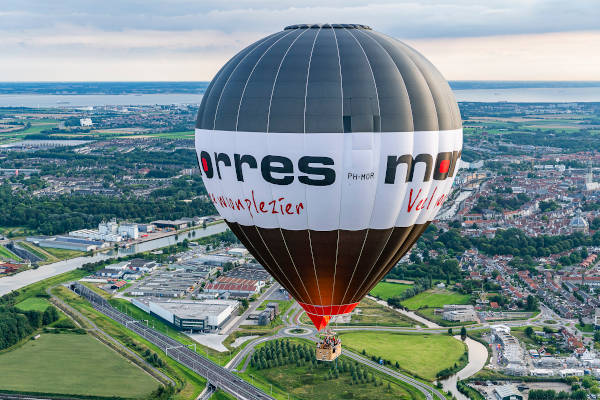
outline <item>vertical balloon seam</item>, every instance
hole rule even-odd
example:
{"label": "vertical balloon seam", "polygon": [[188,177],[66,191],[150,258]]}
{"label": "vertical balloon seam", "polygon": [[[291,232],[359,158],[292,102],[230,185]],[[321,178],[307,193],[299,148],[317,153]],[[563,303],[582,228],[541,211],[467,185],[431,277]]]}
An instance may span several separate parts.
{"label": "vertical balloon seam", "polygon": [[[313,41],[309,58],[307,69],[305,85],[304,105],[303,116],[303,146],[306,150],[306,113],[307,105],[308,87],[310,75],[310,71],[314,49],[317,40],[322,28],[320,27]],[[307,230],[309,241],[309,247],[311,255],[315,277],[315,281],[317,285],[317,289],[318,291],[320,304],[323,304],[322,296],[321,294],[318,276],[316,269],[316,267],[312,245],[312,240],[310,232],[310,223],[309,212],[306,213],[307,225]],[[307,188],[305,185],[304,189],[306,202],[307,202],[307,208],[309,208],[308,203]]]}
{"label": "vertical balloon seam", "polygon": [[[404,228],[394,227],[392,234],[398,229],[402,229],[402,237],[401,235],[402,240],[400,240],[396,251],[390,251],[390,253],[385,260],[380,263],[380,265],[384,265],[384,268],[381,269],[384,270],[388,267],[390,263],[394,258],[395,254],[400,250],[407,237],[408,237],[412,228]],[[360,294],[364,292],[364,288],[377,283],[381,278],[377,279],[381,273],[376,271],[371,277],[365,286],[363,281],[360,291],[357,291],[357,295],[360,296]],[[380,261],[379,259],[376,261]]]}
{"label": "vertical balloon seam", "polygon": [[[240,227],[239,230],[246,239],[251,245],[251,250],[249,249],[255,258],[259,256],[260,260],[258,261],[262,264],[267,267],[268,270],[270,270],[272,267],[267,263],[258,250],[257,250],[249,239],[244,230]],[[293,284],[292,285],[288,278],[288,283],[290,284],[290,288],[285,288],[289,291],[294,293],[296,297],[300,298],[299,294]],[[287,277],[281,269],[280,270],[281,274],[287,278]],[[275,275],[274,269],[273,268],[273,272],[269,271],[273,276],[274,275]],[[251,251],[254,250],[254,253],[253,252]],[[255,252],[257,255],[254,254]],[[240,226],[239,224],[237,225]]]}
{"label": "vertical balloon seam", "polygon": [[[340,187],[338,206],[338,224],[336,244],[336,253],[334,267],[334,275],[332,284],[331,297],[330,303],[333,305],[333,301],[335,293],[335,285],[337,273],[337,266],[339,254],[340,228],[341,230],[341,215],[342,193],[342,188]],[[338,61],[339,73],[340,88],[341,102],[341,112],[340,119],[343,121],[344,109],[343,79],[342,75],[341,60],[339,50],[339,45],[336,34],[335,29],[332,29],[336,45],[336,49]],[[342,121],[342,131],[343,133],[343,123]],[[339,313],[339,306],[338,311]]]}
{"label": "vertical balloon seam", "polygon": [[[371,267],[370,271],[366,274],[363,280],[359,286],[359,290],[371,274],[376,265],[387,246],[387,244],[392,236],[393,235],[395,226],[392,228],[384,245],[381,249],[381,251],[375,262]],[[360,30],[358,30],[361,34],[368,37],[376,43],[390,59],[395,66],[395,64],[390,55],[385,48],[367,34]],[[401,196],[401,198],[404,198],[406,191],[406,187]],[[399,75],[403,79],[400,71],[398,71]],[[395,222],[399,216],[396,214]],[[401,207],[397,213],[401,213]],[[379,126],[383,126],[382,122]],[[377,191],[377,187],[375,190]],[[414,135],[413,140],[414,142]],[[408,98],[408,93],[407,96]],[[381,148],[380,151],[381,153]],[[412,154],[412,149],[411,152]]]}
{"label": "vertical balloon seam", "polygon": [[[214,123],[214,115],[208,108],[210,99],[208,95],[212,92],[213,89],[218,87],[223,79],[227,81],[232,71],[242,58],[274,34],[272,34],[248,46],[237,54],[223,66],[213,80],[215,84],[210,93],[205,92],[203,96],[202,104],[205,104],[204,110],[199,110],[198,117],[200,117],[200,111],[202,111],[202,120],[197,120],[197,126],[203,129],[214,129],[214,125],[210,128],[209,127],[212,123],[207,125],[207,121],[204,121],[209,118],[208,112],[212,117]],[[208,99],[206,103],[204,99]],[[215,111],[217,106],[215,105]]]}
{"label": "vertical balloon seam", "polygon": [[[400,78],[404,85],[404,89],[406,93],[406,97],[408,100],[408,106],[411,110],[411,117],[412,115],[412,106],[410,100],[411,98],[405,83],[404,82],[404,77],[397,64],[387,49],[383,46],[369,34],[366,33],[359,30],[359,32],[368,37],[375,42],[378,46],[382,48],[385,53],[390,59],[395,66]],[[412,153],[414,148],[414,126],[413,124],[412,135],[411,149],[410,153]],[[375,263],[371,270],[365,277],[365,278],[359,287],[359,290],[364,284],[364,283],[368,277],[372,272],[373,267],[374,269]],[[394,221],[397,221],[398,217],[402,212],[402,208],[399,208]],[[403,193],[397,198],[404,198],[406,193],[407,187],[405,187]],[[394,223],[394,226],[388,240],[392,237],[396,228],[396,223]],[[383,252],[387,246],[387,241],[385,247],[383,247],[379,257],[380,257]],[[374,262],[379,262],[379,258]],[[372,277],[370,283],[368,284],[372,284]],[[406,237],[409,233],[407,231]]]}
{"label": "vertical balloon seam", "polygon": [[[419,113],[425,113],[427,106],[419,96],[420,93],[418,89],[414,87],[414,80],[424,80],[414,62],[405,54],[400,54],[394,53],[394,61],[402,76],[408,78],[403,80],[407,83],[406,88],[411,106],[413,125],[413,132],[420,131],[425,131],[432,130],[421,119],[417,118]],[[373,37],[385,48],[397,48],[395,41],[390,40],[387,36],[381,35],[377,35],[377,32],[373,32]],[[408,82],[413,82],[413,85],[408,85]],[[392,53],[388,51],[391,55]]]}
{"label": "vertical balloon seam", "polygon": [[222,98],[225,91],[231,79],[235,74],[235,73],[239,67],[247,57],[255,51],[269,39],[273,37],[278,34],[276,34],[269,36],[262,41],[254,48],[245,55],[237,64],[233,70],[229,75],[221,91],[215,110],[214,118],[213,123],[213,130],[215,130],[218,113]]}
{"label": "vertical balloon seam", "polygon": [[[363,240],[363,244],[361,248],[360,254],[355,265],[349,282],[341,301],[342,304],[344,304],[350,287],[354,278],[355,273],[358,266],[362,257],[363,252],[368,236],[374,213],[374,205],[376,201],[377,191],[377,187],[375,187],[375,192],[373,195],[371,206],[371,210],[369,220],[369,224],[367,227],[367,231]],[[369,58],[360,42],[349,29],[343,28],[354,40],[361,50],[364,56],[370,71],[376,96],[377,102],[377,109],[379,117],[381,118],[381,111],[377,86],[377,84],[373,70]],[[379,164],[377,161],[376,168],[376,175],[378,175],[379,169]],[[379,131],[381,131],[381,122],[379,125]],[[371,156],[372,159],[372,153]]]}
{"label": "vertical balloon seam", "polygon": [[[302,30],[302,32],[296,36],[284,54],[280,63],[279,64],[273,83],[272,87],[271,94],[269,101],[269,106],[267,118],[267,125],[266,134],[269,135],[270,118],[270,114],[271,110],[272,100],[278,77],[282,66],[289,52],[298,39],[309,30]],[[280,223],[278,229],[291,263],[298,278],[301,283],[308,298],[312,300],[309,291],[308,291],[296,266],[292,255],[290,251],[285,238],[282,231],[281,225]],[[272,195],[272,186],[268,185],[271,191],[271,197]],[[288,283],[293,286],[289,280],[288,277]],[[299,298],[302,296],[298,296]]]}
{"label": "vertical balloon seam", "polygon": [[301,33],[297,35],[291,43],[286,51],[283,56],[279,64],[273,83],[269,100],[269,103],[267,117],[266,133],[270,132],[269,127],[270,129],[270,118],[272,102],[273,97],[278,77],[282,66],[289,52],[296,42],[302,35],[309,30],[301,30]]}
{"label": "vertical balloon seam", "polygon": [[[275,265],[279,270],[281,272],[281,276],[286,280],[289,285],[289,286],[293,288],[293,292],[295,290],[294,286],[287,275],[281,267],[275,258],[271,255],[275,264]],[[234,133],[235,148],[237,149],[238,144],[237,139],[238,141],[238,135]],[[245,181],[241,181],[240,183],[242,187],[242,192],[246,194],[245,187]],[[254,220],[254,215],[251,215],[250,217],[252,221],[254,226],[256,227],[256,224]],[[266,247],[266,244],[262,238],[261,236],[261,239],[265,245]],[[244,234],[245,237],[246,235],[242,228],[241,230]],[[271,197],[273,197],[272,192],[271,193]],[[266,138],[268,142],[268,137],[266,137]],[[296,292],[297,295],[300,292]],[[270,189],[270,184],[269,187]]]}
{"label": "vertical balloon seam", "polygon": [[204,128],[203,122],[199,119],[204,117],[205,110],[208,102],[204,100],[209,99],[212,91],[217,84],[217,83],[231,66],[241,58],[243,53],[249,51],[249,49],[256,46],[256,43],[255,43],[248,46],[233,57],[223,65],[213,78],[210,83],[203,95],[203,98],[198,111],[196,122],[196,128]]}
{"label": "vertical balloon seam", "polygon": [[[400,46],[404,48],[409,56],[421,73],[432,96],[434,108],[435,106],[438,122],[438,131],[450,129],[454,126],[454,121],[444,121],[448,118],[444,116],[444,112],[451,118],[452,114],[445,95],[444,91],[438,91],[432,83],[433,80],[440,81],[446,81],[441,77],[441,73],[437,72],[440,76],[435,76],[436,68],[430,68],[430,64],[424,62],[425,58],[409,46],[399,41],[396,41]],[[448,126],[445,125],[447,122]]]}
{"label": "vertical balloon seam", "polygon": [[258,59],[249,74],[244,85],[242,92],[240,96],[240,99],[236,116],[236,120],[235,131],[238,132],[239,118],[240,110],[243,102],[246,89],[253,75],[256,68],[260,63],[264,56],[280,41],[295,31],[290,31],[290,32],[280,37],[271,44],[269,46]]}

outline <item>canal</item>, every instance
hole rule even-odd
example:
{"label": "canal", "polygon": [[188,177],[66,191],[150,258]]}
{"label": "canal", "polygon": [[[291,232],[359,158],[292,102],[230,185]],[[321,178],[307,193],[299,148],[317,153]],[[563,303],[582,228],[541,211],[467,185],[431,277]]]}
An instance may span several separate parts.
{"label": "canal", "polygon": [[[133,245],[128,248],[111,249],[104,252],[97,253],[91,256],[83,256],[74,258],[45,265],[35,269],[30,269],[8,277],[0,278],[0,295],[2,295],[36,282],[76,269],[87,263],[116,258],[154,250],[169,246],[185,240],[196,239],[224,232],[227,228],[226,223],[218,223],[220,224],[210,225],[205,228],[199,227],[178,234],[147,241]],[[195,235],[191,234],[195,231]]]}

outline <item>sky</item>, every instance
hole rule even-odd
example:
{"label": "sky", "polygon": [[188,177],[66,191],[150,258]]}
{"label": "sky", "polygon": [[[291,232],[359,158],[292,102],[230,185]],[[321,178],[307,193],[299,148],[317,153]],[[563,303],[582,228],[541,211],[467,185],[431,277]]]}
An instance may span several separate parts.
{"label": "sky", "polygon": [[336,0],[332,1],[242,0],[215,1],[193,0],[1,0],[0,5],[0,81],[209,81],[227,60],[249,44],[288,25],[302,23],[359,23],[408,43],[430,59],[448,80],[600,80],[600,0],[456,0],[452,1],[404,0]]}

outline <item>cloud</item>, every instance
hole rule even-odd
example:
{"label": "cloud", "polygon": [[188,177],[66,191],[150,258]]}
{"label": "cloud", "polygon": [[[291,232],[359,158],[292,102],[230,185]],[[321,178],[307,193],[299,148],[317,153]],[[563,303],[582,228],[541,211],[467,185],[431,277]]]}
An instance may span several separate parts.
{"label": "cloud", "polygon": [[[51,2],[40,0],[3,0],[0,6],[0,76],[2,80],[104,80],[124,80],[138,77],[134,70],[144,69],[144,79],[159,80],[210,80],[221,65],[238,51],[259,38],[291,24],[321,22],[363,23],[391,36],[414,43],[452,79],[470,79],[487,76],[481,79],[505,79],[499,77],[513,74],[496,67],[507,64],[514,69],[515,75],[529,76],[528,71],[515,65],[515,59],[543,61],[545,70],[557,79],[571,79],[575,70],[587,77],[591,75],[588,66],[570,60],[595,57],[591,49],[599,53],[596,44],[587,40],[599,33],[600,6],[597,0],[562,1],[556,0],[488,0],[484,2],[472,0],[414,0],[410,1],[374,0],[368,3],[356,0],[306,1],[238,0],[234,1],[160,0],[110,0],[96,1],[66,0]],[[556,54],[566,55],[557,60]]]}
{"label": "cloud", "polygon": [[581,80],[596,81],[600,80],[600,31],[586,31],[520,35],[508,35],[472,38],[426,39],[409,40],[408,43],[429,59],[442,73],[448,80]]}
{"label": "cloud", "polygon": [[22,30],[53,27],[60,24],[77,25],[108,31],[131,30],[216,30],[224,32],[256,32],[265,33],[279,30],[286,24],[324,22],[342,22],[371,24],[375,29],[397,36],[406,38],[483,36],[504,34],[537,33],[597,29],[600,18],[600,6],[596,0],[563,1],[559,0],[488,0],[484,2],[472,0],[404,1],[378,0],[367,3],[353,0],[344,1],[336,0],[327,2],[308,0],[301,2],[285,0],[275,1],[220,1],[172,0],[167,2],[156,0],[111,0],[95,1],[63,0],[55,3],[42,0],[4,0],[0,10],[0,29],[6,30],[17,29]]}

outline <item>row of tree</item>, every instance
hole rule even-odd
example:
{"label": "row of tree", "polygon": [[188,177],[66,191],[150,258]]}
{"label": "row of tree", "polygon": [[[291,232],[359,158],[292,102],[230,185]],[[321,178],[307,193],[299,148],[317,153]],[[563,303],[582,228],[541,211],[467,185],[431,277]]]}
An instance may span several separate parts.
{"label": "row of tree", "polygon": [[48,306],[44,312],[33,310],[23,311],[13,306],[3,305],[0,308],[0,350],[13,346],[21,340],[28,336],[38,329],[51,323],[59,319],[59,314],[57,309],[53,306]]}
{"label": "row of tree", "polygon": [[21,226],[48,235],[59,234],[78,229],[87,228],[96,225],[103,220],[113,219],[145,222],[155,219],[176,219],[184,217],[209,215],[217,213],[214,206],[209,202],[199,199],[194,199],[190,202],[184,202],[173,199],[165,199],[150,197],[136,197],[120,198],[118,202],[112,197],[97,195],[65,195],[54,198],[37,197],[24,193],[13,193],[9,185],[1,185],[0,190],[0,207],[4,212],[0,213],[0,226]]}
{"label": "row of tree", "polygon": [[581,389],[574,391],[570,393],[563,391],[557,392],[553,390],[533,389],[529,391],[529,399],[532,400],[587,400],[587,394],[585,390]]}

